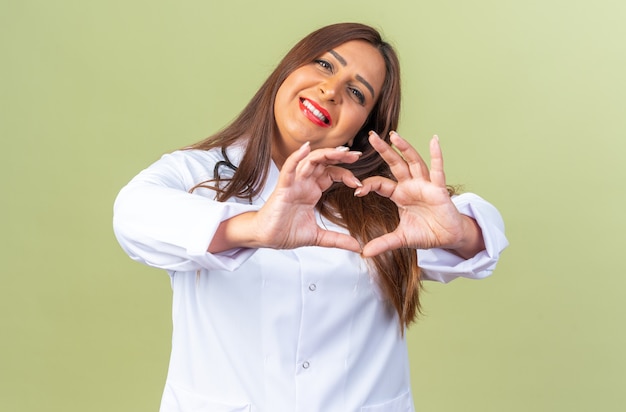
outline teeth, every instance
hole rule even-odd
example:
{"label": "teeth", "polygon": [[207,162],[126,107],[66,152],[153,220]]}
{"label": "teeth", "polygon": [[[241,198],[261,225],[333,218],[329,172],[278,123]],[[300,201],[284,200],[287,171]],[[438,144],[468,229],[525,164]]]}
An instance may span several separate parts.
{"label": "teeth", "polygon": [[319,119],[325,123],[328,123],[328,119],[318,110],[307,100],[303,100],[303,105],[312,113]]}

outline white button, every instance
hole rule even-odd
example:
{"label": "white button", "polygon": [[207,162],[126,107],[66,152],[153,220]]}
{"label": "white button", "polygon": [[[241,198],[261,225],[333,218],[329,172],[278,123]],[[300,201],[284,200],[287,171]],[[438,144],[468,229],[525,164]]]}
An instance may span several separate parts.
{"label": "white button", "polygon": [[309,290],[311,291],[315,291],[316,289],[316,284],[313,283],[309,285]]}
{"label": "white button", "polygon": [[311,364],[307,361],[305,361],[302,365],[302,366],[304,369],[308,369],[310,365]]}

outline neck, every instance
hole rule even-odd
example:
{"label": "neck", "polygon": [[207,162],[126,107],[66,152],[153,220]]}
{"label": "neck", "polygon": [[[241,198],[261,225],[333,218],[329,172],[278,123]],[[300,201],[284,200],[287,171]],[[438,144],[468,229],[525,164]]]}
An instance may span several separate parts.
{"label": "neck", "polygon": [[271,155],[272,159],[279,170],[281,169],[284,163],[289,156],[293,152],[279,139],[274,139],[271,150]]}
{"label": "neck", "polygon": [[271,156],[272,160],[275,164],[280,171],[287,157],[283,155],[278,151],[272,148],[272,152]]}

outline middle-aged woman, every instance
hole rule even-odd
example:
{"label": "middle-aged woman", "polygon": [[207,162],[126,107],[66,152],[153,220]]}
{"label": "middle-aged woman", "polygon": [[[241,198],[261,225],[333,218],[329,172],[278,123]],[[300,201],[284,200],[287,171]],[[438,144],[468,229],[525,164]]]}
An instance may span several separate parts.
{"label": "middle-aged woman", "polygon": [[480,278],[490,275],[507,243],[502,220],[496,208],[474,194],[454,195],[446,184],[438,138],[430,142],[430,169],[414,148],[396,133],[400,109],[400,79],[397,55],[374,28],[359,24],[345,23],[324,27],[306,36],[286,55],[238,117],[223,130],[190,147],[166,155],[133,178],[120,192],[115,204],[114,229],[121,246],[133,259],[168,271],[173,289],[173,334],[171,360],[160,411],[342,411],[414,411],[404,330],[419,313],[419,294],[422,279],[447,282],[457,277]]}

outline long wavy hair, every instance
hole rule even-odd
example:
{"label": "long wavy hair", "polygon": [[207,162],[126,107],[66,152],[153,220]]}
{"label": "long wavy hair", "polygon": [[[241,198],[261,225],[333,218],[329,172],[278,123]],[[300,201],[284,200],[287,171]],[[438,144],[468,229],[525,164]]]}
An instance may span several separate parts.
{"label": "long wavy hair", "polygon": [[[201,149],[224,148],[236,143],[244,146],[243,158],[238,166],[230,165],[235,171],[233,177],[222,183],[217,175],[211,180],[199,183],[197,187],[210,187],[217,190],[217,201],[224,201],[232,197],[251,198],[259,194],[264,185],[271,162],[271,144],[279,136],[273,112],[276,93],[283,82],[294,70],[313,61],[326,52],[346,42],[356,40],[366,41],[380,51],[385,63],[386,73],[379,98],[361,129],[356,133],[351,149],[364,153],[356,163],[341,165],[351,171],[361,180],[367,177],[377,175],[394,179],[387,164],[368,142],[368,131],[373,130],[389,143],[389,132],[398,128],[401,98],[399,61],[393,47],[383,40],[378,31],[371,27],[357,23],[340,23],[321,28],[306,36],[289,51],[243,110],[233,122],[221,131],[189,147],[193,149]],[[319,212],[328,219],[346,228],[352,235],[363,243],[394,230],[400,222],[397,206],[387,198],[373,194],[361,198],[353,196],[353,189],[337,183],[324,193],[317,205]],[[416,251],[412,249],[397,249],[369,259],[378,276],[379,286],[399,316],[401,331],[415,320],[420,310],[419,295],[421,283]]]}

